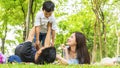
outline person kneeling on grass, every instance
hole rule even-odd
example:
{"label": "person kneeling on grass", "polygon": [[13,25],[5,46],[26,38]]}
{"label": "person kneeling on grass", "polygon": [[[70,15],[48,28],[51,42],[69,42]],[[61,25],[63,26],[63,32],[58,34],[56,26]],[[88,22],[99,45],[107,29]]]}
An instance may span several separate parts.
{"label": "person kneeling on grass", "polygon": [[55,47],[50,46],[50,37],[51,29],[51,25],[52,24],[48,23],[48,29],[45,41],[45,45],[44,43],[45,46],[40,48],[40,49],[37,50],[36,47],[32,46],[32,41],[34,37],[35,31],[35,27],[33,27],[29,34],[27,41],[17,46],[15,50],[15,55],[19,56],[21,58],[22,62],[32,62],[38,64],[50,63],[54,62],[54,61],[56,58],[56,51]]}
{"label": "person kneeling on grass", "polygon": [[86,39],[84,35],[82,33],[78,32],[74,32],[70,37],[69,39],[68,37],[67,44],[68,45],[70,45],[68,47],[64,46],[62,46],[63,52],[64,50],[64,56],[63,54],[64,58],[62,58],[58,53],[56,57],[62,64],[90,64],[90,58],[86,44]]}

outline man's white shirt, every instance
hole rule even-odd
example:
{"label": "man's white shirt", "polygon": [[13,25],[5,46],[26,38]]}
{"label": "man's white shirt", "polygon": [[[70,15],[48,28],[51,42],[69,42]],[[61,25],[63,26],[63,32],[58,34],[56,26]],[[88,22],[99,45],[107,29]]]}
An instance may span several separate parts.
{"label": "man's white shirt", "polygon": [[47,33],[47,26],[48,22],[52,23],[52,30],[56,30],[57,28],[56,20],[53,13],[50,17],[46,18],[44,15],[43,11],[40,11],[36,14],[34,26],[40,26],[40,32],[43,33]]}

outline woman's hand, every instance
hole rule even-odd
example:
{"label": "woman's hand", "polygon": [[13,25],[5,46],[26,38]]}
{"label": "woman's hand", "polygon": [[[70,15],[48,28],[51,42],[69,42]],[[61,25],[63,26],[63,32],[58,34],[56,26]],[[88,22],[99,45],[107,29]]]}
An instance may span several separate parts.
{"label": "woman's hand", "polygon": [[68,64],[66,59],[62,58],[58,53],[56,56],[56,60],[57,58],[58,60],[61,64]]}
{"label": "woman's hand", "polygon": [[56,56],[56,59],[60,59],[61,57],[58,53]]}
{"label": "woman's hand", "polygon": [[35,62],[39,61],[38,60],[38,58],[42,52],[43,49],[44,51],[45,47],[42,47],[36,52],[35,57]]}
{"label": "woman's hand", "polygon": [[63,44],[62,43],[61,47],[63,51],[67,51],[68,48]]}
{"label": "woman's hand", "polygon": [[36,39],[35,45],[37,50],[41,49],[40,48],[40,41],[39,40],[37,41]]}
{"label": "woman's hand", "polygon": [[40,55],[42,53],[42,49],[43,50],[47,47],[42,47],[37,51]]}

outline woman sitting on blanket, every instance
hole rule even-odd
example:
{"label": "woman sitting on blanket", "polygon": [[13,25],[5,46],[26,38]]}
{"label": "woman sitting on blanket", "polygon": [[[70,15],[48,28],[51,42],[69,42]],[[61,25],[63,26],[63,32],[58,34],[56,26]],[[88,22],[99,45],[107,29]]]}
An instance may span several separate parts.
{"label": "woman sitting on blanket", "polygon": [[84,35],[82,33],[78,32],[74,32],[68,39],[66,44],[70,46],[65,47],[67,46],[62,46],[63,52],[64,50],[64,56],[63,54],[64,58],[63,58],[59,55],[57,53],[57,58],[60,62],[61,60],[61,63],[66,64],[90,64],[90,58],[86,44],[86,39]]}
{"label": "woman sitting on blanket", "polygon": [[37,64],[51,63],[54,62],[55,58],[56,60],[56,51],[55,47],[51,47],[50,44],[50,37],[51,29],[51,25],[52,24],[48,23],[48,30],[47,35],[45,41],[45,46],[40,48],[41,49],[36,49],[36,47],[32,45],[32,41],[34,37],[35,31],[35,27],[33,27],[29,34],[27,41],[17,46],[15,50],[15,55],[19,56],[23,63],[24,62],[33,62]]}

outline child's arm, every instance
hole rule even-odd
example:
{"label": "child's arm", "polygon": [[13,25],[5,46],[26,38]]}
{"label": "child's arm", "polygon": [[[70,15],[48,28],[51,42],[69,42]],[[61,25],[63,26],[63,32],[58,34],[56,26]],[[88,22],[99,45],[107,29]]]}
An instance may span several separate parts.
{"label": "child's arm", "polygon": [[57,27],[57,25],[55,17],[53,16],[52,20],[49,22],[52,23],[52,33],[51,31],[52,35],[52,45],[53,47],[55,42],[55,38]]}
{"label": "child's arm", "polygon": [[51,23],[48,23],[47,27],[48,27],[47,35],[46,36],[44,45],[45,47],[49,47],[50,45],[50,41],[51,29]]}
{"label": "child's arm", "polygon": [[55,30],[52,30],[52,46],[54,46],[55,36]]}
{"label": "child's arm", "polygon": [[37,49],[37,51],[40,47],[39,35],[40,33],[40,24],[41,26],[40,21],[41,23],[40,19],[40,15],[41,17],[40,10],[36,15],[34,24],[35,28],[35,33],[36,37],[35,46]]}
{"label": "child's arm", "polygon": [[36,53],[35,58],[35,62],[37,62],[38,58],[42,52],[42,50],[50,46],[50,40],[51,28],[51,23],[48,23],[47,27],[48,25],[48,29],[45,41],[44,46],[45,47],[40,48]]}
{"label": "child's arm", "polygon": [[36,41],[35,44],[38,51],[40,47],[39,35],[40,33],[40,26],[35,26],[35,31],[36,37]]}

